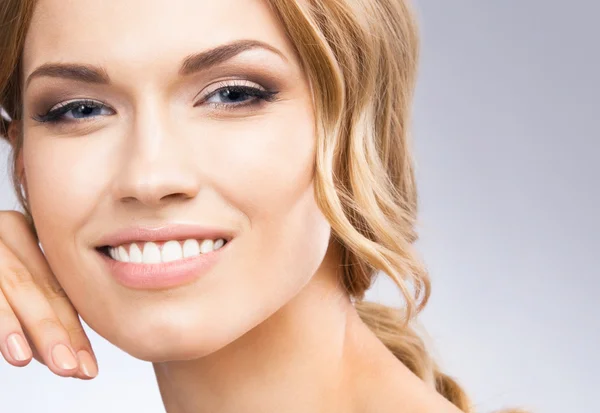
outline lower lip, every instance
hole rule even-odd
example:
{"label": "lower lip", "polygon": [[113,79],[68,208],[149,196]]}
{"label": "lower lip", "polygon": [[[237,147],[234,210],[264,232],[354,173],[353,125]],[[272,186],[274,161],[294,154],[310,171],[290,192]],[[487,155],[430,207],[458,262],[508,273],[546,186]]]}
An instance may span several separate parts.
{"label": "lower lip", "polygon": [[165,289],[187,284],[194,281],[210,271],[216,264],[222,255],[224,250],[227,250],[232,240],[230,240],[220,248],[218,250],[196,256],[170,262],[153,264],[129,263],[117,261],[99,251],[97,251],[107,265],[110,272],[119,283],[129,288],[146,290]]}

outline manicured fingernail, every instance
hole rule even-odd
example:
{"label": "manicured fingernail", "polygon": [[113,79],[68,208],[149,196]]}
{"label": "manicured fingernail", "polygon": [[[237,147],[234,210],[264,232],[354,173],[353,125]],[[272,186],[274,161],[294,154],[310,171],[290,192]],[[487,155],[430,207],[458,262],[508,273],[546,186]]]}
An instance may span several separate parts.
{"label": "manicured fingernail", "polygon": [[26,341],[21,334],[17,333],[13,333],[8,337],[7,342],[7,346],[9,353],[15,360],[19,361],[23,361],[27,360],[32,357],[32,353]]}
{"label": "manicured fingernail", "polygon": [[78,363],[76,359],[73,354],[68,347],[63,344],[58,344],[53,347],[52,353],[52,357],[55,364],[62,369],[69,370],[73,369],[78,367]]}
{"label": "manicured fingernail", "polygon": [[95,362],[93,358],[90,353],[84,350],[80,350],[77,354],[80,361],[80,367],[83,374],[90,378],[96,377],[98,370]]}

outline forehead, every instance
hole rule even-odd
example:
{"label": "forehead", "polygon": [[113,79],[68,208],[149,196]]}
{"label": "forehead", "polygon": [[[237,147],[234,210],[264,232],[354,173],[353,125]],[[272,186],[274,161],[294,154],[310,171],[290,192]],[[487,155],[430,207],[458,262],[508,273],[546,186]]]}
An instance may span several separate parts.
{"label": "forehead", "polygon": [[38,65],[51,61],[101,63],[110,67],[110,63],[128,63],[134,68],[140,69],[149,65],[158,66],[163,62],[170,67],[185,56],[228,42],[241,39],[256,39],[274,45],[292,59],[294,50],[286,37],[284,29],[266,0],[106,0],[87,2],[77,0],[38,0],[26,39],[23,57],[23,72],[26,76]]}

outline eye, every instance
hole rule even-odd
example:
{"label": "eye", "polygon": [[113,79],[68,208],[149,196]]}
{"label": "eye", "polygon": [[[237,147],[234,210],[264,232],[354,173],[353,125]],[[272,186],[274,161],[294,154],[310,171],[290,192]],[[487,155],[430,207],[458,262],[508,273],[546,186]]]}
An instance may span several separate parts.
{"label": "eye", "polygon": [[114,114],[113,110],[100,102],[89,100],[77,100],[74,101],[63,103],[57,105],[44,114],[35,116],[33,117],[36,121],[44,123],[79,122],[101,115],[105,116]]}
{"label": "eye", "polygon": [[199,104],[207,104],[215,108],[224,109],[235,109],[239,108],[259,105],[264,102],[270,102],[274,100],[278,92],[273,90],[267,90],[251,82],[243,81],[231,81],[227,82],[221,82],[211,88],[210,92],[206,93],[204,97],[200,100]]}
{"label": "eye", "polygon": [[[254,83],[246,81],[231,81],[227,82],[220,82],[207,93],[205,95],[198,104],[207,104],[213,108],[224,109],[233,109],[258,106],[262,103],[274,101],[276,96],[280,92],[273,90],[268,90]],[[45,113],[34,116],[33,119],[42,123],[51,123],[56,124],[63,123],[80,122],[95,118],[99,116],[109,116],[115,114],[114,110],[100,102],[91,100],[76,100],[59,104],[55,106]]]}

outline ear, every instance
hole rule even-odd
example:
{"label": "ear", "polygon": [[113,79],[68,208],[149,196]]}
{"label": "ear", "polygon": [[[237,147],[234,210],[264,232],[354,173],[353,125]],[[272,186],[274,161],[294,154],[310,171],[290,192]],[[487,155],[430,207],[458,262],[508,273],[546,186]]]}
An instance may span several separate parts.
{"label": "ear", "polygon": [[12,147],[14,148],[21,133],[21,122],[16,120],[15,121],[11,121],[8,126],[8,140]]}
{"label": "ear", "polygon": [[[22,125],[21,121],[12,121],[9,125],[7,133],[9,142],[14,150],[16,149],[16,145],[18,141],[21,137],[22,129]],[[14,170],[16,175],[20,177],[21,184],[26,188],[26,180],[24,172],[24,165],[22,153],[22,147],[21,147],[17,156]]]}

